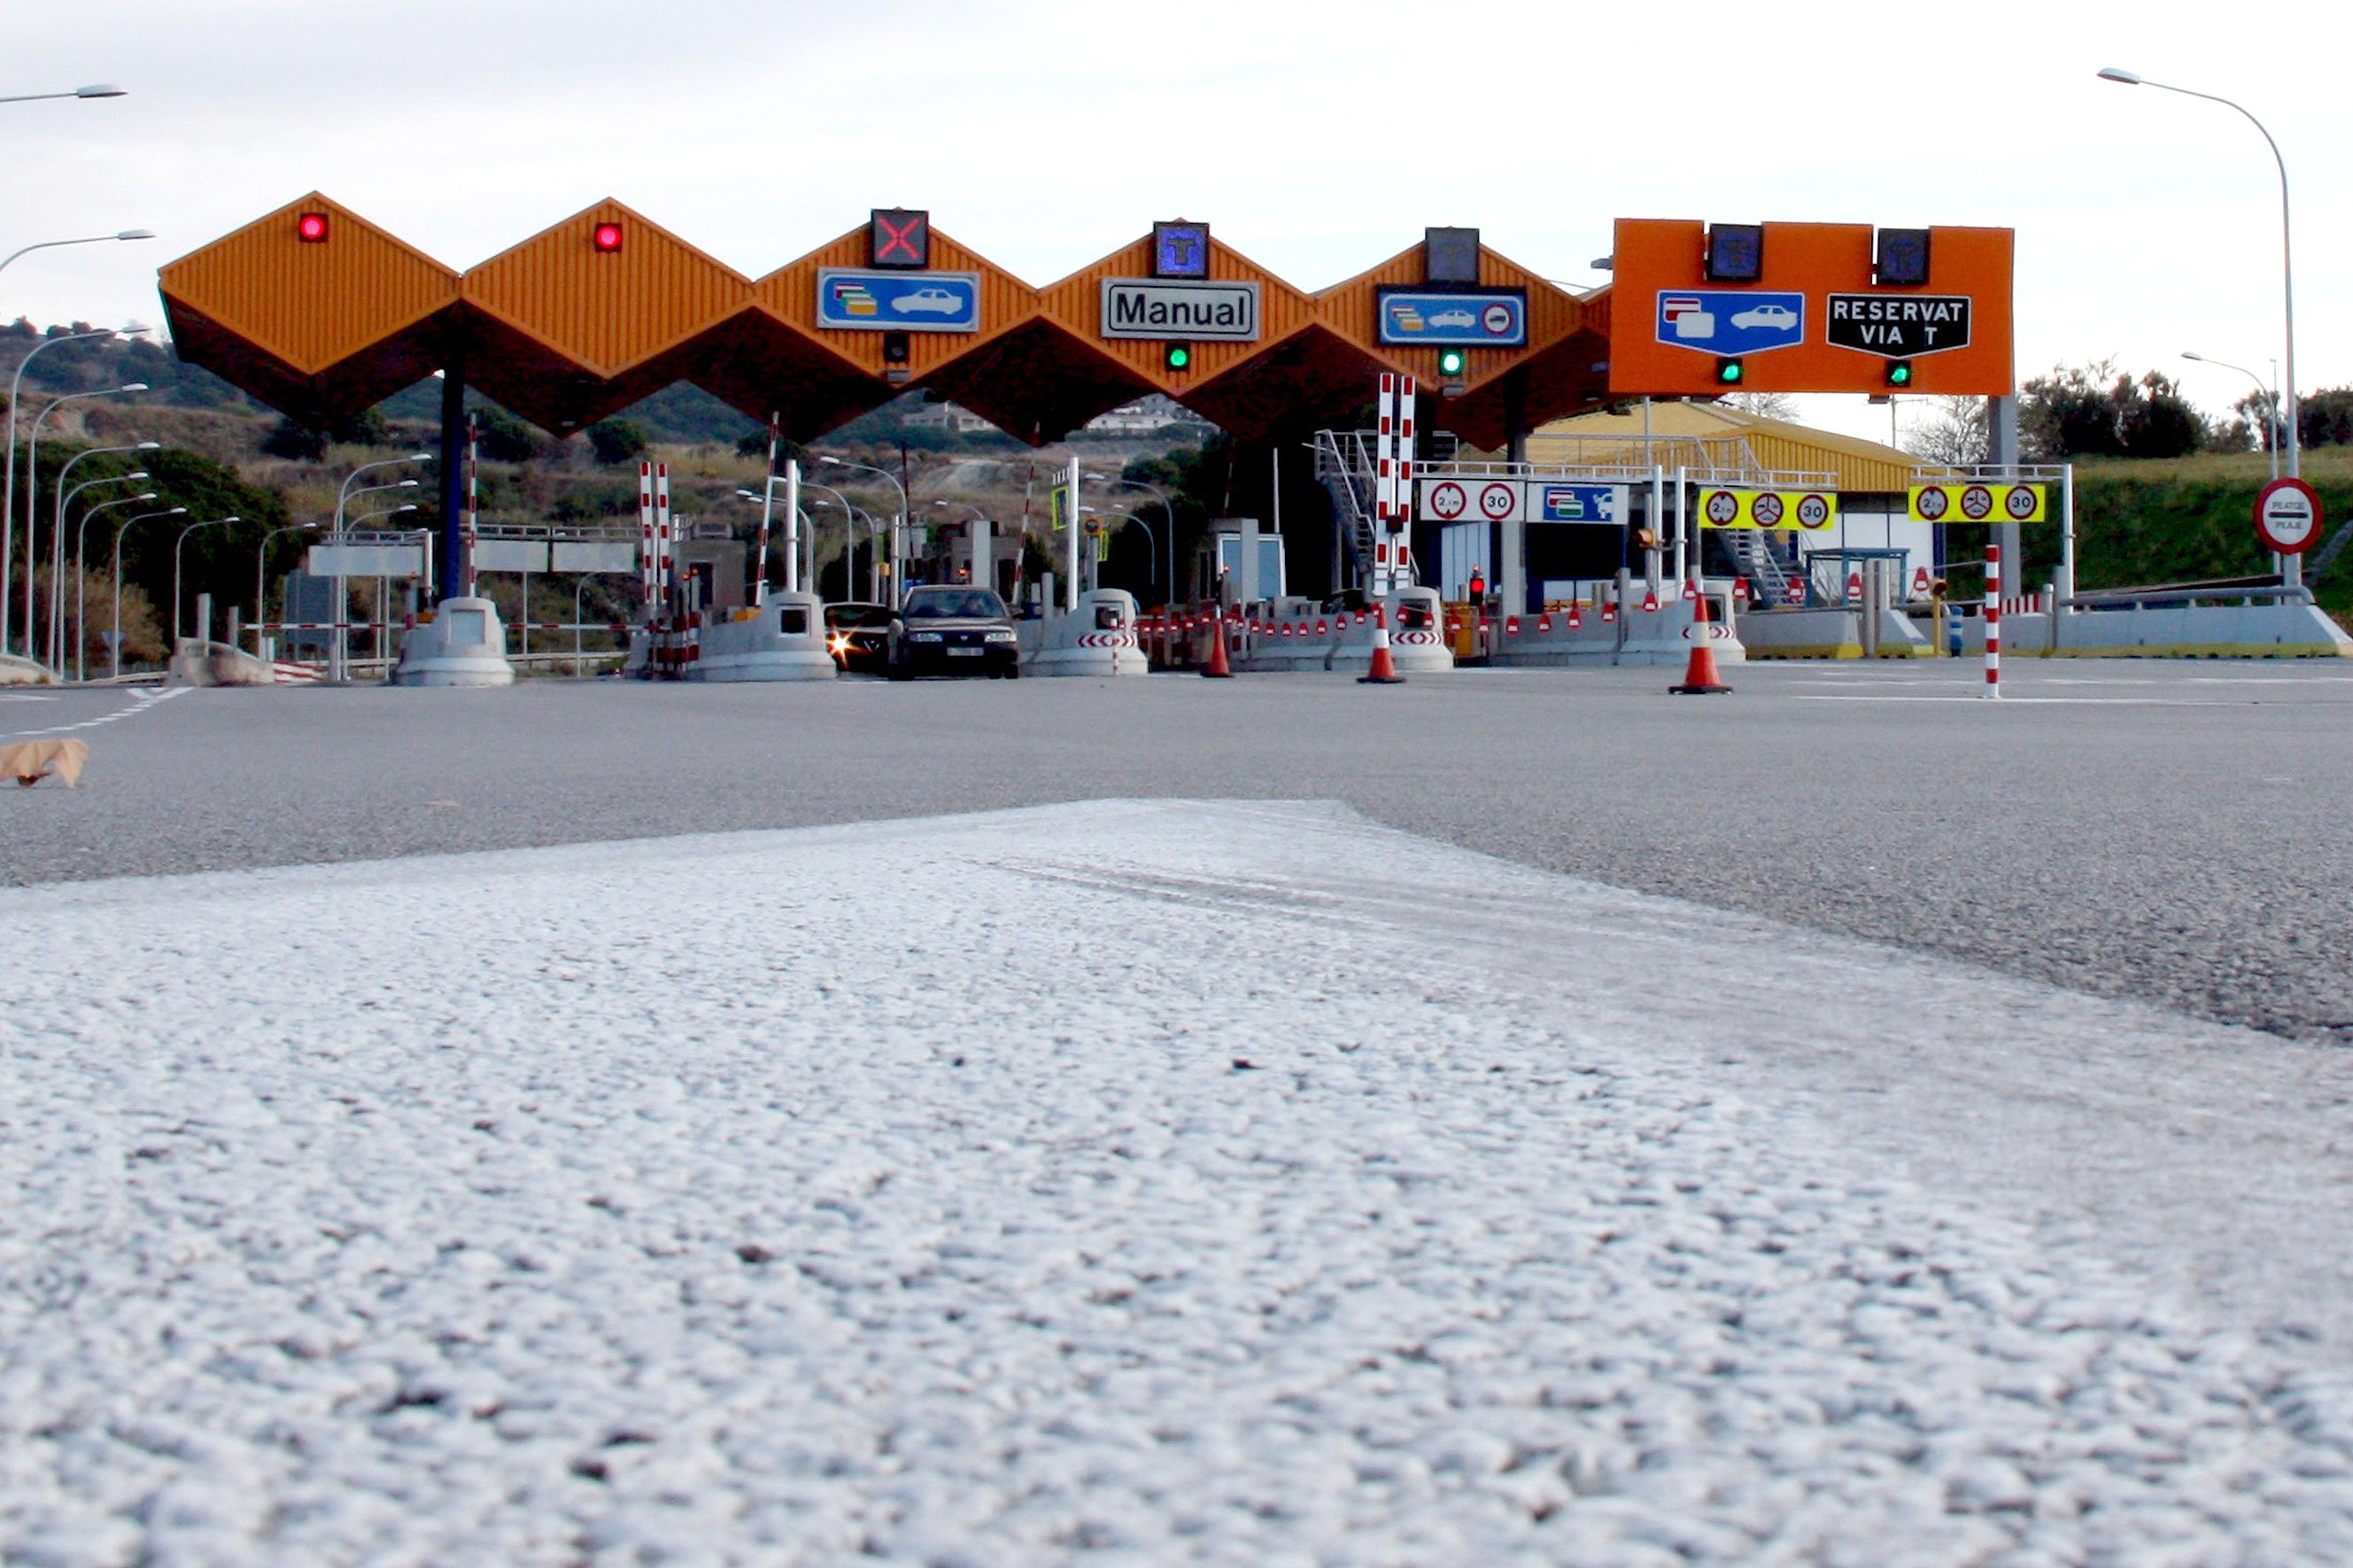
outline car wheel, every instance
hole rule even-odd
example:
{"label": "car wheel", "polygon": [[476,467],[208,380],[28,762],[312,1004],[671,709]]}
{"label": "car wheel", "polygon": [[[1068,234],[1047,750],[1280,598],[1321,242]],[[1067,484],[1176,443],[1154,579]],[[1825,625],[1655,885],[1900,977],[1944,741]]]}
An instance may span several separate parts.
{"label": "car wheel", "polygon": [[911,668],[898,663],[888,665],[885,671],[887,679],[892,681],[909,681],[914,679],[914,673]]}
{"label": "car wheel", "polygon": [[1009,680],[1019,679],[1020,672],[1018,665],[1007,667],[1004,672],[1004,678]]}

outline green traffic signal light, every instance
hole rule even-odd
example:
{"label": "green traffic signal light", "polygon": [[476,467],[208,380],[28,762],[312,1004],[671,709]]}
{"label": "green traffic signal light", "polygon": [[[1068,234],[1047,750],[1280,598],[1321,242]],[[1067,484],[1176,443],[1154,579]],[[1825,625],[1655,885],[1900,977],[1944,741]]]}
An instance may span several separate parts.
{"label": "green traffic signal light", "polygon": [[1912,385],[1914,375],[1914,366],[1910,360],[1889,360],[1884,366],[1884,384],[1894,388],[1905,388]]}
{"label": "green traffic signal light", "polygon": [[1715,379],[1718,385],[1736,386],[1742,384],[1745,379],[1744,361],[1736,357],[1724,357],[1717,360]]}
{"label": "green traffic signal light", "polygon": [[1441,349],[1439,359],[1439,365],[1441,375],[1450,379],[1461,377],[1464,373],[1468,358],[1462,350],[1455,348]]}
{"label": "green traffic signal light", "polygon": [[1164,363],[1166,369],[1173,372],[1184,371],[1189,368],[1191,358],[1189,344],[1173,342],[1166,345]]}

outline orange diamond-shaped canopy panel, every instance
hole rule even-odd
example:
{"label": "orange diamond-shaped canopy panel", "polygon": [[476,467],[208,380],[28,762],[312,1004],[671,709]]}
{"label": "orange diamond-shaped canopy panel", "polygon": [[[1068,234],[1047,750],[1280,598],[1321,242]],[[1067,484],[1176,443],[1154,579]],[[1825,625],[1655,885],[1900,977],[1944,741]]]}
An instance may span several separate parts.
{"label": "orange diamond-shaped canopy panel", "polygon": [[203,366],[289,416],[313,425],[363,410],[439,369],[459,297],[460,275],[323,195],[314,192],[162,268],[158,280],[174,346],[183,359]]}
{"label": "orange diamond-shaped canopy panel", "polygon": [[[1095,415],[1149,392],[1166,393],[1247,441],[1267,441],[1355,416],[1385,370],[1420,377],[1425,423],[1491,446],[1521,428],[1602,401],[1608,297],[1577,297],[1492,251],[1480,250],[1478,287],[1524,291],[1527,341],[1509,347],[1472,347],[1454,385],[1440,387],[1438,350],[1379,341],[1382,287],[1426,288],[1420,247],[1317,294],[1303,292],[1213,238],[1190,288],[1250,291],[1254,335],[1113,329],[1107,284],[1155,289],[1152,239],[1140,239],[1040,289],[934,230],[925,266],[885,276],[874,271],[868,227],[856,228],[754,281],[615,200],[597,203],[459,275],[316,194],[165,267],[160,282],[180,353],[308,424],[354,414],[438,369],[458,364],[467,384],[551,431],[571,432],[678,381],[691,382],[799,439],[812,439],[914,386],[957,401],[1032,445],[1054,440]],[[876,304],[902,284],[921,290],[906,311]],[[828,288],[856,307],[820,304]]]}

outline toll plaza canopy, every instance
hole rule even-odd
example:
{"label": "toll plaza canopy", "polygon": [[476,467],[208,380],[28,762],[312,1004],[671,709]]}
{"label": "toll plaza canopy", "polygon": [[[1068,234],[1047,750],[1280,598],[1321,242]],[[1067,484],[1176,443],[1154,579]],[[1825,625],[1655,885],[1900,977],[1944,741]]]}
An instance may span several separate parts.
{"label": "toll plaza canopy", "polygon": [[1370,399],[1382,371],[1418,377],[1427,422],[1484,447],[1608,399],[1609,292],[1576,295],[1483,247],[1473,229],[1442,229],[1354,278],[1311,294],[1276,277],[1212,236],[1205,223],[1170,222],[1056,282],[1034,288],[932,227],[923,211],[876,211],[867,223],[757,279],[733,269],[615,200],[598,203],[461,273],[316,192],[164,267],[159,286],[177,352],[298,421],[317,426],[351,416],[441,370],[544,428],[563,434],[596,421],[676,381],[691,382],[796,439],[811,439],[917,386],[955,401],[1030,444],[1042,444],[1134,397],[1161,392],[1250,443],[1348,419]]}

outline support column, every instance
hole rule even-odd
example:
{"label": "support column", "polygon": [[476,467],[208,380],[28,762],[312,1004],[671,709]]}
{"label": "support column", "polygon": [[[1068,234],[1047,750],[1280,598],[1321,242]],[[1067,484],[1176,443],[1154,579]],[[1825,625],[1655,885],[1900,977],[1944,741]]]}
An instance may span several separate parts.
{"label": "support column", "polygon": [[466,579],[462,524],[466,500],[466,435],[464,400],[466,366],[462,349],[452,348],[446,356],[442,391],[439,459],[442,519],[440,584],[444,598],[466,593]]}
{"label": "support column", "polygon": [[[1988,419],[1989,449],[1988,462],[2013,468],[2019,461],[2017,400],[2013,395],[1989,398]],[[2000,547],[2003,560],[2010,563],[2013,574],[2022,573],[2024,557],[2021,524],[2003,521],[1993,526],[1991,542]]]}

